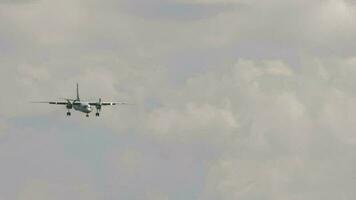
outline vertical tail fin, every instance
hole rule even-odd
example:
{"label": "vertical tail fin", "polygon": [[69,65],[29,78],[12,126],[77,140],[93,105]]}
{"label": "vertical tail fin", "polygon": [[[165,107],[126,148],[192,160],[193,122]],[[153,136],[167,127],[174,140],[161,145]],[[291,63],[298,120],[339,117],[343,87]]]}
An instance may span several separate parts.
{"label": "vertical tail fin", "polygon": [[76,88],[77,100],[80,100],[79,93],[79,85],[78,82],[76,86],[78,86]]}

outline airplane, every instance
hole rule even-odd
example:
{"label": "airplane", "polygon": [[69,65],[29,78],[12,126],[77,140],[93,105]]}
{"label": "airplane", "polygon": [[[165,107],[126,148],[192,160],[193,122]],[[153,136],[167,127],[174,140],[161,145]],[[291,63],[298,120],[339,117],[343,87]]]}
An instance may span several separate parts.
{"label": "airplane", "polygon": [[46,103],[54,105],[65,105],[68,111],[66,116],[71,116],[71,114],[70,110],[73,109],[76,111],[78,111],[86,114],[86,117],[89,117],[89,114],[93,111],[92,107],[96,107],[96,116],[99,117],[102,106],[106,106],[123,105],[129,105],[129,103],[123,102],[103,102],[100,97],[98,102],[84,102],[80,100],[79,93],[79,85],[77,82],[76,95],[76,99],[71,99],[65,98],[64,100],[66,101],[43,101],[31,102],[34,103]]}

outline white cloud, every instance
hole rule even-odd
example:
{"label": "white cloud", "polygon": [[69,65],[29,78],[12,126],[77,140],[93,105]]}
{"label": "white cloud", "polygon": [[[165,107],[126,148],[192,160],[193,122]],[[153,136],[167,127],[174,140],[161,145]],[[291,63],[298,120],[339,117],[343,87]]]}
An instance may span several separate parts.
{"label": "white cloud", "polygon": [[[348,148],[337,150],[339,145],[349,147],[354,144],[355,137],[352,133],[355,128],[352,123],[356,118],[353,114],[354,110],[352,105],[355,100],[355,96],[347,87],[341,86],[337,80],[352,76],[353,68],[343,67],[353,59],[342,60],[319,60],[305,61],[301,69],[294,69],[280,61],[262,61],[240,60],[235,66],[222,70],[209,72],[191,79],[175,91],[171,91],[170,106],[155,109],[147,115],[147,128],[156,138],[174,138],[178,141],[186,141],[203,140],[211,144],[216,144],[223,149],[223,158],[213,161],[206,184],[206,191],[200,195],[202,199],[234,199],[238,198],[249,199],[264,197],[268,199],[274,199],[297,198],[301,196],[305,199],[312,199],[325,195],[311,193],[304,187],[298,184],[311,181],[303,175],[311,173],[323,161],[318,161],[319,157],[324,157],[324,146],[320,144],[335,139],[329,152],[338,155],[347,162],[343,166],[356,164],[347,158],[342,158],[342,153],[346,153]],[[318,176],[313,180],[313,184],[324,183],[323,176],[327,176],[330,169],[322,169]],[[338,66],[330,66],[324,63],[338,63]],[[350,190],[345,188],[344,193],[350,194]],[[342,189],[330,190],[336,192],[342,192]],[[332,186],[328,184],[322,185],[327,188]],[[331,156],[329,162],[336,158]],[[300,190],[300,192],[294,192],[290,190]]]}
{"label": "white cloud", "polygon": [[[234,140],[234,145],[226,149],[225,157],[213,164],[210,172],[206,190],[202,195],[201,199],[252,199],[262,197],[266,199],[283,199],[288,198],[295,199],[301,196],[305,199],[312,199],[325,195],[317,193],[311,194],[304,186],[292,185],[299,180],[303,182],[310,180],[302,174],[312,172],[319,162],[309,160],[323,157],[324,152],[314,153],[323,148],[318,140],[327,141],[329,137],[338,139],[332,145],[353,145],[355,138],[353,134],[355,128],[351,122],[356,119],[352,105],[356,97],[343,88],[335,89],[336,83],[329,80],[337,80],[340,74],[348,74],[342,66],[333,66],[329,68],[325,65],[305,66],[307,69],[294,73],[288,73],[286,77],[288,84],[278,90],[270,91],[266,84],[272,84],[277,81],[282,84],[279,73],[270,73],[270,68],[256,65],[249,61],[243,61],[236,65],[238,72],[236,79],[237,85],[242,85],[244,93],[240,96],[237,91],[229,102],[237,102],[232,99],[240,99],[240,102],[245,102],[246,114],[241,109],[232,111],[237,114],[242,123],[238,133],[240,135],[239,140]],[[328,169],[321,169],[320,175],[313,179],[315,184],[324,183],[323,176],[328,176]],[[334,189],[330,192],[350,194],[352,190]],[[307,107],[309,103],[321,106],[315,115],[315,107]],[[345,166],[355,164],[345,156]],[[342,152],[347,152],[346,148],[337,155],[342,157]],[[332,187],[328,184],[322,185],[326,188]],[[232,108],[237,107],[232,103]],[[335,152],[335,148],[329,151]],[[336,158],[330,157],[330,161]],[[347,63],[347,60],[340,63]],[[349,73],[354,70],[350,69]]]}
{"label": "white cloud", "polygon": [[266,71],[271,74],[273,75],[286,76],[291,76],[293,75],[293,71],[290,67],[286,66],[283,62],[277,61],[269,61],[265,64],[267,67]]}
{"label": "white cloud", "polygon": [[23,190],[19,195],[18,199],[21,200],[29,199],[33,200],[37,199],[42,200],[49,199],[50,197],[49,184],[43,181],[38,180],[34,180],[27,184]]}
{"label": "white cloud", "polygon": [[188,137],[191,135],[220,134],[216,137],[227,137],[223,134],[226,134],[232,131],[237,130],[238,126],[237,120],[236,120],[234,115],[228,108],[220,109],[207,104],[203,105],[188,104],[181,108],[167,108],[157,109],[151,113],[148,117],[148,128],[152,130],[153,133],[162,134],[167,136],[172,135],[179,135],[179,137],[184,138]]}
{"label": "white cloud", "polygon": [[34,1],[24,4],[16,5],[7,5],[7,4],[0,6],[1,14],[2,17],[13,20],[13,25],[17,26],[18,31],[25,32],[31,39],[36,41],[39,45],[67,44],[70,42],[76,42],[72,35],[76,36],[78,29],[86,24],[87,17],[80,4],[79,1],[62,1],[58,2],[38,1]]}
{"label": "white cloud", "polygon": [[124,169],[126,174],[137,174],[142,166],[143,164],[143,160],[141,152],[138,151],[133,149],[128,149],[122,152],[118,152],[119,155],[116,162],[115,166],[117,169],[121,169],[120,168]]}
{"label": "white cloud", "polygon": [[[154,199],[177,199],[177,191],[190,190],[184,194],[206,199],[336,199],[339,193],[347,199],[354,197],[352,176],[355,165],[353,152],[356,141],[355,128],[355,63],[353,43],[355,8],[349,1],[336,0],[320,1],[249,1],[221,0],[174,1],[181,7],[169,7],[179,14],[193,6],[200,11],[198,18],[175,21],[171,15],[151,12],[162,8],[157,0],[148,9],[139,1],[132,2],[151,15],[146,18],[121,6],[123,1],[66,1],[61,2],[35,1],[24,4],[0,4],[0,25],[4,27],[0,35],[1,69],[0,134],[12,132],[1,137],[1,159],[10,173],[0,183],[10,190],[3,197],[12,197],[19,190],[18,198],[58,198],[70,190],[65,199],[78,198],[77,194],[83,191],[84,197],[111,192],[106,199],[132,197]],[[27,104],[31,100],[54,100],[58,98],[75,96],[75,82],[80,82],[82,99],[94,100],[101,97],[107,100],[125,100],[135,103],[135,106],[104,109],[101,118],[84,120],[73,116],[74,122],[58,120],[65,112],[64,108]],[[46,169],[55,168],[57,163],[70,163],[88,156],[91,160],[72,171],[71,164],[58,170],[62,174],[51,172],[36,180],[37,157]],[[109,134],[110,142],[104,143],[104,153],[93,156],[93,152],[83,147],[86,138],[93,147]],[[19,182],[25,181],[21,188],[9,180],[16,175],[11,168],[21,166]],[[205,12],[222,4],[231,5],[231,9],[217,9],[212,15]],[[35,163],[33,168],[22,168],[24,157]],[[72,149],[67,146],[77,132],[78,142]],[[75,151],[86,151],[76,157],[71,157]],[[96,185],[86,180],[90,176],[94,176]],[[90,131],[97,133],[100,137],[87,136]],[[61,134],[71,134],[64,140]],[[23,150],[17,153],[19,145]]]}
{"label": "white cloud", "polygon": [[94,189],[89,187],[91,186],[84,184],[80,184],[74,185],[72,182],[68,185],[61,185],[57,183],[51,183],[47,181],[39,179],[35,179],[24,183],[24,187],[20,191],[17,198],[19,200],[27,200],[25,199],[33,200],[37,200],[35,199],[41,200],[50,199],[57,200],[65,198],[72,198],[93,200],[97,199],[96,194],[91,191]]}

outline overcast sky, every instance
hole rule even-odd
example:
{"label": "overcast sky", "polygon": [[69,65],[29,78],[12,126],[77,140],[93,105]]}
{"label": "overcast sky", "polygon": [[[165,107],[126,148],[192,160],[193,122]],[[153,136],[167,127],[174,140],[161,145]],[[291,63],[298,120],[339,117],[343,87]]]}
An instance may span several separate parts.
{"label": "overcast sky", "polygon": [[[277,200],[354,199],[356,195],[356,50],[356,2],[352,0],[82,0],[0,0],[0,200],[115,200],[119,199],[142,200]],[[87,117],[82,113],[74,112],[70,118],[66,117],[66,108],[59,106],[29,104],[35,100],[58,100],[65,97],[75,97],[75,82],[80,82],[81,98],[89,101],[104,100],[122,100],[132,102],[135,106],[104,108],[101,118]]]}

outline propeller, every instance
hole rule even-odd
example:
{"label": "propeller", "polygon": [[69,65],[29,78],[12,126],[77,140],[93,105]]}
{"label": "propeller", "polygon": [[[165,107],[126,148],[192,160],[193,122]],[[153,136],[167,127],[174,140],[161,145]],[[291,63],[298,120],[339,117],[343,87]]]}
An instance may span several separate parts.
{"label": "propeller", "polygon": [[97,104],[96,103],[96,108],[97,110],[101,110],[102,104],[102,100],[100,97],[99,100]]}
{"label": "propeller", "polygon": [[64,99],[68,102],[66,106],[67,108],[68,109],[72,109],[73,108],[73,104],[70,99]]}

